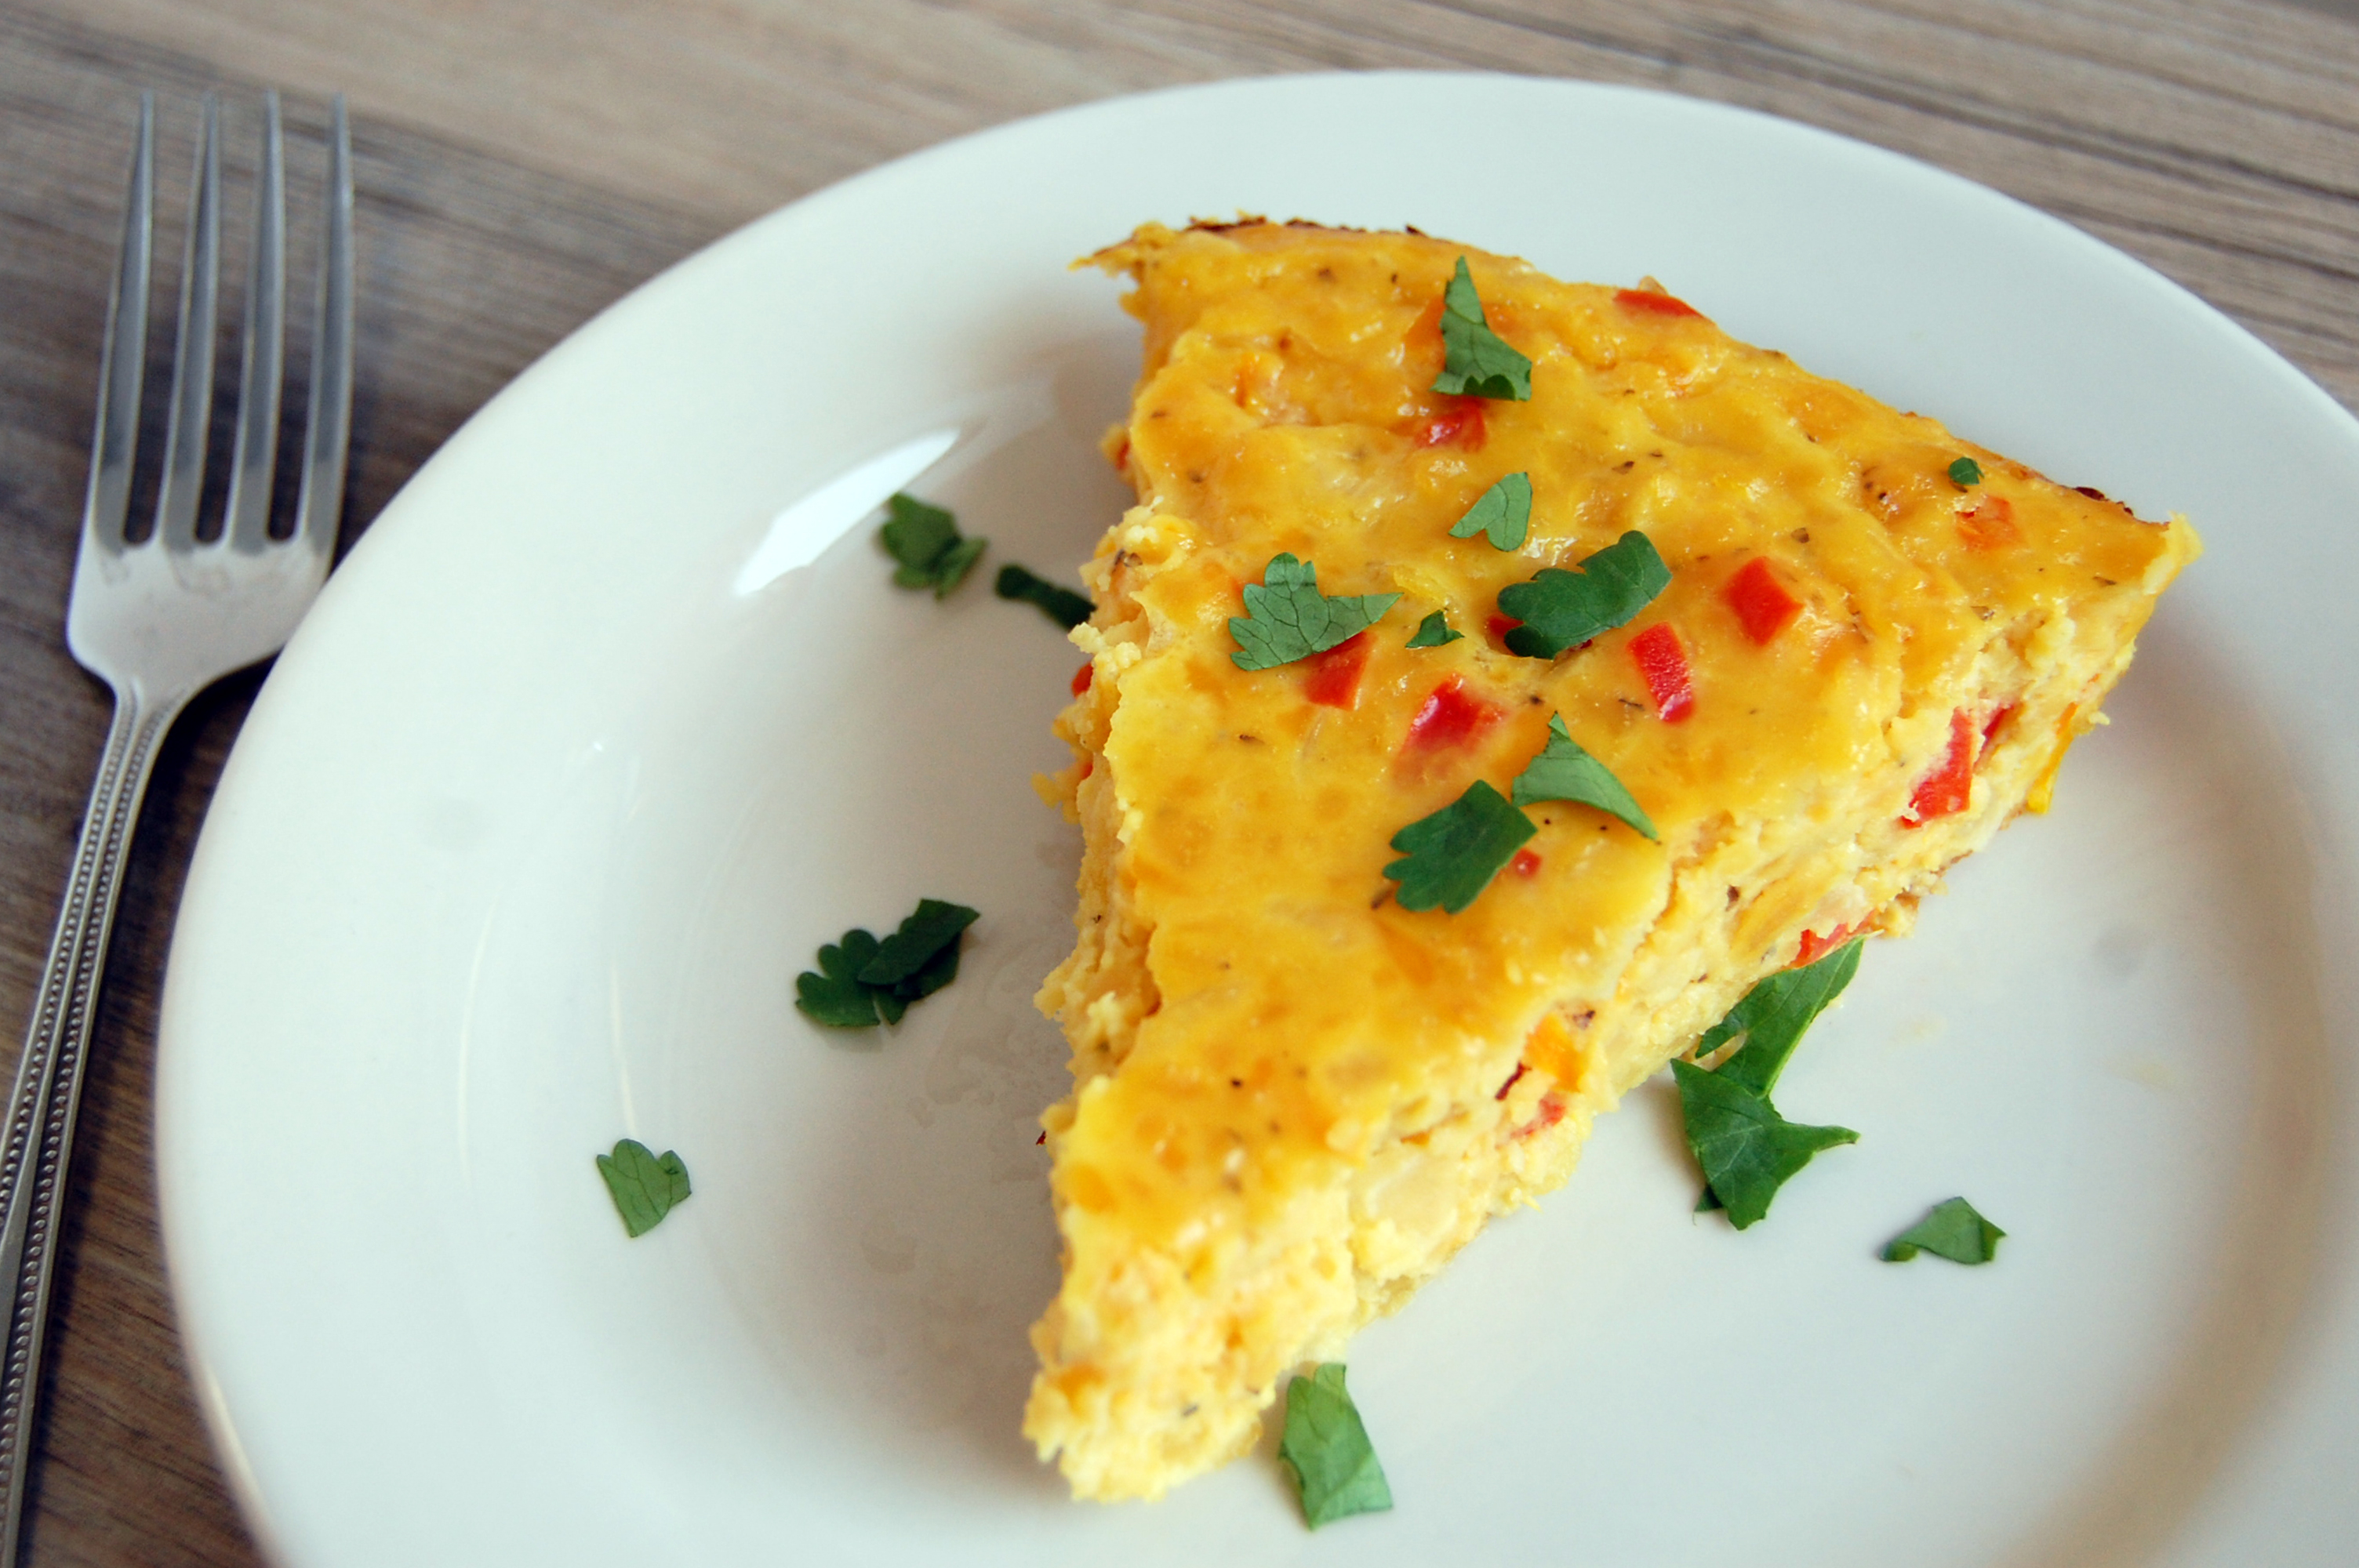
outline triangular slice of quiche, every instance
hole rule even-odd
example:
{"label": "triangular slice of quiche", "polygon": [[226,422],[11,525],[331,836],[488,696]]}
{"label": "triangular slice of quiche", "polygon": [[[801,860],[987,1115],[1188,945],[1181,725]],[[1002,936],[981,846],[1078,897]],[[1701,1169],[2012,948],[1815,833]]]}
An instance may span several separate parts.
{"label": "triangular slice of quiche", "polygon": [[[1133,277],[1147,351],[1130,419],[1108,448],[1140,498],[1083,568],[1098,610],[1073,638],[1091,656],[1088,683],[1057,723],[1078,758],[1056,783],[1086,833],[1075,948],[1038,997],[1071,1041],[1074,1093],[1045,1114],[1065,1278],[1033,1336],[1041,1360],[1025,1431],[1085,1498],[1147,1497],[1250,1448],[1280,1377],[1401,1303],[1484,1224],[1565,1180],[1593,1118],[1693,1044],[1758,980],[1859,932],[1899,933],[1944,871],[2021,810],[2043,810],[2060,759],[2125,667],[2157,596],[2199,547],[2186,522],[2149,523],[1724,333],[1668,292],[1559,283],[1526,264],[1430,237],[1255,222],[1142,230],[1093,259]],[[1636,813],[1545,795],[1584,768],[1624,790]]]}

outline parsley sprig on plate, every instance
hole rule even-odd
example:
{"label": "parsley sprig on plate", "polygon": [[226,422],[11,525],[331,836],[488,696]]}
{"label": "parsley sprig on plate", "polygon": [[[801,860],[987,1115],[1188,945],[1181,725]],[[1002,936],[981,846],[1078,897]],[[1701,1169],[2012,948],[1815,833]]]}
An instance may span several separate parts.
{"label": "parsley sprig on plate", "polygon": [[1387,1510],[1393,1506],[1388,1483],[1345,1384],[1345,1367],[1340,1363],[1321,1363],[1309,1377],[1295,1376],[1288,1386],[1284,1430],[1277,1455],[1295,1481],[1307,1524],[1313,1529],[1355,1514]]}
{"label": "parsley sprig on plate", "polygon": [[1756,984],[1697,1044],[1696,1055],[1707,1055],[1734,1039],[1744,1043],[1713,1072],[1682,1060],[1671,1064],[1681,1098],[1687,1138],[1706,1178],[1707,1189],[1700,1207],[1724,1206],[1734,1226],[1745,1229],[1765,1217],[1778,1189],[1822,1150],[1855,1141],[1859,1134],[1846,1128],[1790,1123],[1773,1107],[1770,1093],[1808,1027],[1850,982],[1856,971],[1863,941],[1854,939],[1814,964],[1781,971]]}
{"label": "parsley sprig on plate", "polygon": [[1057,624],[1068,631],[1089,620],[1095,608],[1091,599],[1042,579],[1018,564],[1009,563],[999,568],[995,583],[995,593],[1001,599],[1032,603]]}
{"label": "parsley sprig on plate", "polygon": [[888,519],[879,531],[882,544],[898,564],[893,577],[897,585],[911,589],[931,589],[939,600],[957,587],[986,548],[986,538],[962,536],[951,512],[897,492],[887,499]]}
{"label": "parsley sprig on plate", "polygon": [[596,1165],[629,1237],[635,1238],[659,1225],[672,1208],[691,1195],[691,1184],[683,1162],[676,1152],[667,1151],[659,1157],[637,1141],[626,1138],[617,1141],[610,1154],[596,1155]]}
{"label": "parsley sprig on plate", "polygon": [[927,897],[890,936],[881,940],[862,927],[847,931],[839,942],[818,949],[819,971],[798,975],[796,1007],[818,1024],[833,1028],[865,1028],[899,1022],[910,1003],[940,989],[957,977],[962,934],[980,914],[973,908]]}
{"label": "parsley sprig on plate", "polygon": [[1880,1254],[1886,1262],[1904,1262],[1913,1260],[1920,1250],[1965,1265],[1980,1265],[1995,1260],[1997,1243],[2006,1233],[1978,1213],[1962,1195],[1937,1205],[1923,1219],[1894,1238]]}

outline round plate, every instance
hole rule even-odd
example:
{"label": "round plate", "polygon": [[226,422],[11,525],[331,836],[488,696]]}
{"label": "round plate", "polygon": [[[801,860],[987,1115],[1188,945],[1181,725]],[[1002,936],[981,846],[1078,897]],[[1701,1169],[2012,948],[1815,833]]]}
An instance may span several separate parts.
{"label": "round plate", "polygon": [[[486,406],[386,510],[280,660],[238,742],[189,879],[165,999],[158,1143],[172,1276],[205,1409],[260,1537],[288,1564],[1171,1563],[1979,1564],[2339,1560],[2359,1524],[2341,1459],[2359,1402],[2351,985],[2329,970],[2354,949],[2359,426],[2243,331],[2146,268],[2022,205],[1887,153],[1728,108],[1638,92],[1515,78],[1400,74],[1223,83],[1051,114],[934,149],[810,198],[690,259],[596,319]],[[1147,1508],[1075,1505],[1017,1436],[1033,1319],[1057,1275],[1035,1115],[1063,1088],[1063,1044],[1028,997],[1067,946],[1077,835],[1032,794],[1077,655],[1040,615],[989,591],[1006,560],[1064,580],[1125,501],[1093,447],[1124,411],[1138,348],[1112,282],[1066,265],[1138,223],[1242,211],[1446,233],[1574,278],[1660,278],[1732,330],[2148,514],[2187,511],[2212,547],[2164,606],[2104,731],[2077,750],[2051,817],[2018,823],[1897,943],[1877,945],[1779,1091],[1790,1115],[1857,1128],[1747,1234],[1690,1213],[1696,1183],[1660,1084],[1603,1122],[1583,1172],[1544,1209],[1499,1222],[1408,1310],[1354,1343],[1351,1376],[1398,1507],[1309,1535],[1267,1449]],[[981,908],[958,983],[874,1037],[821,1033],[793,1011],[793,975],[849,925],[888,926],[926,894]],[[946,601],[890,587],[873,509],[905,487],[951,506],[992,553]],[[592,1160],[625,1135],[685,1158],[696,1194],[654,1233],[626,1241]],[[1995,1267],[1880,1263],[1881,1242],[1956,1193],[2010,1231]]]}

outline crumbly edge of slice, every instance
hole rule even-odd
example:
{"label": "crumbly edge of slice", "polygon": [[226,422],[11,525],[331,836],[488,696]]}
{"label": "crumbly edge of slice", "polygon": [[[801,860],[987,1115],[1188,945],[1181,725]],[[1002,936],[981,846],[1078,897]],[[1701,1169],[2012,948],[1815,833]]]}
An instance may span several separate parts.
{"label": "crumbly edge of slice", "polygon": [[[1083,1498],[1148,1498],[1249,1449],[1282,1375],[1302,1362],[1332,1357],[1354,1329],[1401,1304],[1492,1217],[1528,1204],[1569,1177],[1594,1117],[1694,1044],[1758,979],[1794,961],[1805,931],[1904,932],[1942,873],[2023,809],[2044,810],[2059,762],[2130,661],[2135,636],[2177,560],[2148,582],[2095,595],[2076,618],[2060,613],[1994,627],[1969,673],[1891,721],[1896,757],[1926,752],[1921,733],[1903,747],[1897,732],[1945,729],[1952,708],[2006,716],[1979,757],[1969,810],[1912,827],[1898,821],[1915,778],[1897,766],[1883,778],[1834,780],[1810,810],[1773,822],[1709,822],[1679,845],[1668,897],[1605,1006],[1560,998],[1516,1038],[1496,1042],[1495,1091],[1422,1108],[1387,1130],[1364,1162],[1324,1187],[1304,1193],[1210,1281],[1190,1281],[1178,1260],[1068,1206],[1058,1214],[1068,1251],[1096,1250],[1090,1292],[1066,1286],[1032,1334],[1041,1361],[1024,1430]],[[1108,568],[1126,529],[1158,525],[1145,506],[1116,526],[1089,573],[1103,611],[1074,640],[1093,656],[1093,683],[1058,721],[1077,762],[1045,789],[1087,827],[1075,952],[1049,977],[1038,999],[1071,1041],[1075,1093],[1043,1116],[1053,1144],[1093,1081],[1117,1069],[1158,998],[1147,963],[1148,927],[1128,903],[1120,861],[1127,826],[1119,781],[1102,752],[1126,672],[1147,655],[1156,632]]]}

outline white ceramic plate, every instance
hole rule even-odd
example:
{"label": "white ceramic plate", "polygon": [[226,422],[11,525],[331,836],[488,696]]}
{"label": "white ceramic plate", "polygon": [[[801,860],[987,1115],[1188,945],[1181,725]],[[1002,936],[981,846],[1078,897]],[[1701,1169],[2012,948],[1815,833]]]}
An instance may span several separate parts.
{"label": "white ceramic plate", "polygon": [[[2358,735],[2359,426],[2236,327],[2118,253],[1981,188],[1831,135],[1701,103],[1572,82],[1392,74],[1229,83],[1086,107],[953,143],[820,193],[689,260],[593,322],[484,409],[386,511],[280,661],[240,740],[190,878],[166,996],[159,1143],[169,1259],[204,1405],[260,1535],[288,1564],[1193,1563],[1974,1564],[2343,1561],[2359,1528],[2346,1463],[2359,1404],[2351,955]],[[1123,411],[1137,347],[1112,283],[1065,264],[1139,222],[1242,210],[1447,233],[1584,279],[1662,278],[1733,330],[2146,512],[2195,515],[2212,551],[2168,600],[2104,730],[2076,752],[2053,816],[2013,827],[1904,942],[1878,946],[1780,1092],[1790,1113],[1859,1128],[1746,1235],[1689,1215],[1695,1183],[1658,1085],[1602,1124],[1584,1170],[1546,1209],[1496,1225],[1407,1312],[1359,1338],[1351,1373],[1399,1506],[1309,1535],[1265,1451],[1150,1508],[1072,1505],[1016,1432],[1055,1249],[1033,1117],[1062,1087],[1062,1043],[1027,998],[1066,944],[1076,836],[1031,794],[1076,655],[1038,615],[988,592],[1002,560],[1065,576],[1123,503],[1093,443]],[[792,975],[849,925],[891,923],[925,893],[982,907],[960,981],[874,1043],[821,1034],[790,1008]],[[894,590],[864,518],[897,486],[949,503],[993,554],[949,603]],[[591,1160],[624,1134],[684,1154],[697,1195],[647,1238],[626,1243]],[[2012,1233],[1995,1268],[1877,1262],[1886,1238],[1961,1192]]]}

